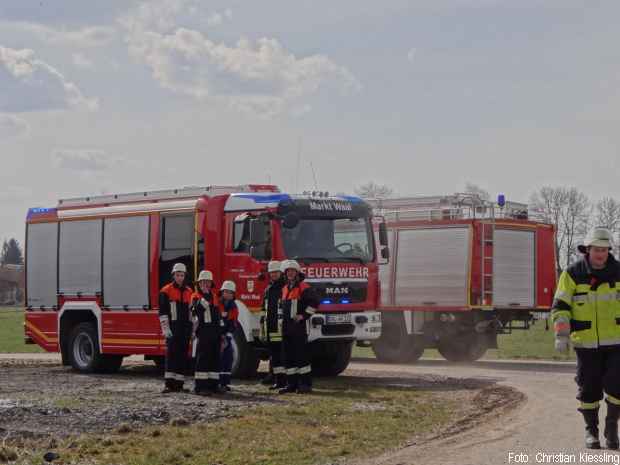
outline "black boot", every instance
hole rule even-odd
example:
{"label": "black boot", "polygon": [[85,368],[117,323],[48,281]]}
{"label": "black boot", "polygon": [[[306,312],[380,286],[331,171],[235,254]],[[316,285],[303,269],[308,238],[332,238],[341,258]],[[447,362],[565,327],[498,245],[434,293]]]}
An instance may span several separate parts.
{"label": "black boot", "polygon": [[620,444],[618,433],[618,422],[620,415],[620,406],[611,403],[607,400],[607,415],[605,421],[605,425],[604,436],[606,440],[606,448],[614,450],[619,450]]}
{"label": "black boot", "polygon": [[270,390],[276,390],[285,388],[287,386],[286,375],[284,374],[278,374],[276,375],[275,376],[275,380],[274,384],[270,387]]}
{"label": "black boot", "polygon": [[287,378],[287,384],[285,388],[278,390],[279,394],[295,393],[298,389],[299,383],[298,375],[288,375]]}
{"label": "black boot", "polygon": [[585,444],[586,448],[591,449],[600,449],[599,432],[598,427],[599,423],[598,408],[594,409],[579,409],[583,416],[586,424]]}
{"label": "black boot", "polygon": [[270,373],[261,380],[261,384],[266,385],[271,385],[275,382],[275,378],[273,374],[274,373],[268,372]]}

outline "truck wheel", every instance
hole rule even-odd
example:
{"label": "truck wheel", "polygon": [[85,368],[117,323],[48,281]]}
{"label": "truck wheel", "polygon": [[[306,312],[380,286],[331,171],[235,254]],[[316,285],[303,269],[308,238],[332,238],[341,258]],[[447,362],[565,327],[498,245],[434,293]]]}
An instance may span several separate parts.
{"label": "truck wheel", "polygon": [[68,355],[70,363],[74,370],[82,372],[91,373],[97,372],[104,373],[110,373],[118,371],[123,362],[123,355],[104,355],[100,353],[99,349],[97,332],[95,324],[88,322],[84,322],[75,326],[70,333],[68,345]]}
{"label": "truck wheel", "polygon": [[478,334],[462,334],[446,338],[440,339],[438,346],[439,353],[447,360],[453,362],[473,362],[478,360],[486,353],[488,346],[485,338]]}
{"label": "truck wheel", "polygon": [[380,362],[387,363],[412,363],[417,361],[423,355],[424,349],[424,344],[422,339],[407,334],[404,320],[402,313],[394,313],[388,314],[384,313],[382,319],[382,334],[380,338],[372,343],[373,351]]}
{"label": "truck wheel", "polygon": [[349,364],[351,358],[353,346],[353,342],[317,342],[313,349],[312,366],[312,373],[316,376],[336,376],[345,371]]}
{"label": "truck wheel", "polygon": [[232,339],[233,355],[232,377],[244,379],[256,377],[260,360],[259,356],[253,347],[247,342],[242,330],[238,329],[234,334]]}

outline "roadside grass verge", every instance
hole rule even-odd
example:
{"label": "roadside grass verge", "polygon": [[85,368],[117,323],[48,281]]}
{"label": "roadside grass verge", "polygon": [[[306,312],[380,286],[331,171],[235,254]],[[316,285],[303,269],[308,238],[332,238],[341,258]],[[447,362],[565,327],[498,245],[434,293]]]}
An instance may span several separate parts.
{"label": "roadside grass verge", "polygon": [[[66,439],[59,442],[58,452],[63,463],[142,465],[194,465],[215,464],[238,465],[306,465],[330,463],[346,458],[372,457],[402,444],[414,437],[422,437],[438,431],[462,412],[462,407],[451,393],[394,386],[386,387],[363,381],[339,378],[317,381],[314,395],[308,396],[291,395],[275,398],[276,403],[257,406],[235,414],[230,418],[206,424],[151,427],[109,435],[94,435]],[[18,450],[22,463],[39,465],[45,449],[27,450]]]}
{"label": "roadside grass verge", "polygon": [[[498,336],[498,349],[489,349],[482,360],[509,359],[521,359],[563,361],[575,360],[575,354],[573,350],[567,355],[557,353],[554,348],[554,334],[552,329],[546,330],[545,321],[537,321],[535,324],[531,325],[529,330],[514,330],[512,334]],[[375,355],[371,348],[354,347],[353,357],[374,359]],[[427,349],[424,353],[423,357],[433,359],[443,359],[436,349]]]}
{"label": "roadside grass verge", "polygon": [[0,307],[0,353],[29,353],[44,352],[38,345],[28,345],[24,344],[24,331],[23,327],[24,319],[24,313],[22,308],[14,308]]}

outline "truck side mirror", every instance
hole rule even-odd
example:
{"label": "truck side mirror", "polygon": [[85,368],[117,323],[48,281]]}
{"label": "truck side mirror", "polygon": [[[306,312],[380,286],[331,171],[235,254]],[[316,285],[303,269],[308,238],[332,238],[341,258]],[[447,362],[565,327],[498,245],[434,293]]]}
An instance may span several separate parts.
{"label": "truck side mirror", "polygon": [[288,229],[292,229],[296,227],[299,223],[300,219],[298,215],[294,212],[290,212],[285,215],[283,219],[283,226]]}
{"label": "truck side mirror", "polygon": [[380,249],[381,259],[385,260],[385,264],[389,263],[390,256],[388,234],[387,227],[385,221],[379,223],[379,237]]}

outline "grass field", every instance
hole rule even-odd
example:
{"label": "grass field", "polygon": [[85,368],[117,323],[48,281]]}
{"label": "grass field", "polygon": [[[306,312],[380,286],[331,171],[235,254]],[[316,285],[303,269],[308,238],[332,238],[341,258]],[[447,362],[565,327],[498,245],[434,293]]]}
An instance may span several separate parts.
{"label": "grass field", "polygon": [[[511,335],[498,335],[498,349],[489,349],[483,359],[525,359],[556,360],[563,361],[576,359],[573,351],[568,355],[564,355],[557,353],[554,349],[554,337],[552,329],[546,330],[544,321],[538,321],[527,330],[515,330]],[[356,347],[354,350],[354,357],[365,358],[375,358],[372,349]],[[423,358],[442,358],[440,354],[435,349],[427,349],[424,353]]]}
{"label": "grass field", "polygon": [[[462,405],[450,392],[423,388],[378,385],[371,380],[338,378],[330,380],[318,380],[314,395],[278,397],[268,393],[266,387],[261,388],[265,396],[274,396],[273,402],[249,408],[221,421],[180,426],[174,420],[168,425],[136,429],[121,425],[114,433],[102,435],[87,435],[59,440],[55,451],[60,454],[63,463],[153,465],[194,465],[215,464],[238,465],[291,465],[331,464],[344,458],[372,457],[420,436],[432,435],[462,415]],[[39,465],[46,450],[34,441],[26,447],[6,451],[20,456],[20,463]]]}
{"label": "grass field", "polygon": [[23,328],[24,318],[24,314],[22,308],[0,308],[0,353],[25,353],[44,352],[36,345],[28,345],[24,344],[24,332]]}

